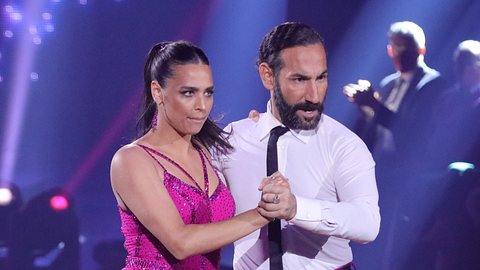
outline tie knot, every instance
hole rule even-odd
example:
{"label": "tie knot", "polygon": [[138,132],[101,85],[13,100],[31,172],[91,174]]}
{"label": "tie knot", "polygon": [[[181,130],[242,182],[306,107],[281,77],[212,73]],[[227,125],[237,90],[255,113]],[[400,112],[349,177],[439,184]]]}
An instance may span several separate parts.
{"label": "tie knot", "polygon": [[276,144],[280,136],[281,136],[286,133],[289,129],[286,127],[280,126],[276,126],[278,127],[274,127],[270,132],[270,136],[268,142],[268,144],[270,147],[275,146],[276,149]]}
{"label": "tie knot", "polygon": [[271,137],[273,135],[277,137],[279,137],[286,133],[289,129],[287,127],[281,126],[277,126],[272,129],[271,129],[270,133]]}

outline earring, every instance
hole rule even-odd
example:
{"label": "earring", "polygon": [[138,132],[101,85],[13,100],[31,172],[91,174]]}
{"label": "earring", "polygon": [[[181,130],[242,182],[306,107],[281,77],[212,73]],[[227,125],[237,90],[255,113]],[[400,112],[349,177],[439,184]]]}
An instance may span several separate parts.
{"label": "earring", "polygon": [[157,111],[156,109],[152,118],[151,125],[150,125],[152,129],[155,129],[157,127],[158,115]]}

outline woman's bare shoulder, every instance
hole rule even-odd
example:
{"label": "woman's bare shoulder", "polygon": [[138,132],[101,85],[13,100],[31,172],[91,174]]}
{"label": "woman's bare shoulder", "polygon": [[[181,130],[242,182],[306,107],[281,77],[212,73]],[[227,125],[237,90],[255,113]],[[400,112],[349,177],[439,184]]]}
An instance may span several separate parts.
{"label": "woman's bare shoulder", "polygon": [[139,145],[135,143],[131,143],[123,146],[114,154],[111,164],[111,168],[112,172],[124,172],[128,171],[133,168],[137,168],[152,164],[151,163],[147,153]]}
{"label": "woman's bare shoulder", "polygon": [[130,162],[134,162],[137,160],[143,160],[145,157],[145,151],[136,143],[131,143],[121,147],[121,148],[117,150],[113,157],[112,162],[122,162],[126,161]]}

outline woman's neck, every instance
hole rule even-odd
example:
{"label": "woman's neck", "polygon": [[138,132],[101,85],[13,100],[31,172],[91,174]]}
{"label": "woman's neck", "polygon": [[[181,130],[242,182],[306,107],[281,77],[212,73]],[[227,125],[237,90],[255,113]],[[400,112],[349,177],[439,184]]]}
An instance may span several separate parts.
{"label": "woman's neck", "polygon": [[153,147],[157,149],[175,149],[176,152],[181,153],[185,153],[193,148],[192,135],[183,135],[179,133],[171,127],[161,127],[157,126],[156,128],[152,128],[146,135],[142,137],[147,142]]}

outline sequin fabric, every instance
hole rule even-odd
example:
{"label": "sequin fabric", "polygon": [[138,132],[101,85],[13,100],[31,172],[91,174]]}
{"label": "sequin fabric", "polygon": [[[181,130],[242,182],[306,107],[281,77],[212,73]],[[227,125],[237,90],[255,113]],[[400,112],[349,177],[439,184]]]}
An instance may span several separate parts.
{"label": "sequin fabric", "polygon": [[[199,186],[193,186],[186,183],[168,172],[157,158],[158,157],[173,164],[183,172],[190,178],[192,177],[181,166],[171,159],[155,150],[139,144],[164,170],[164,179],[163,183],[176,206],[181,217],[185,224],[202,224],[221,221],[232,217],[235,212],[235,206],[233,198],[231,194],[224,184],[220,181],[213,194],[209,197],[208,175],[206,171],[207,162],[211,166],[210,162],[203,152],[199,149],[197,149],[201,159],[204,173],[205,187],[203,191]],[[125,238],[124,246],[127,252],[126,264],[123,270],[131,270],[144,269],[148,270],[181,269],[218,269],[220,260],[220,250],[216,250],[209,253],[190,257],[180,261],[175,258],[140,222],[133,213],[124,210],[119,207],[119,210],[122,224],[121,230]]]}

